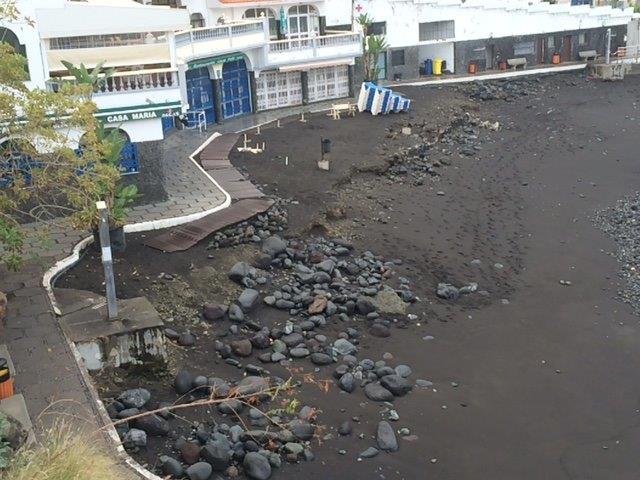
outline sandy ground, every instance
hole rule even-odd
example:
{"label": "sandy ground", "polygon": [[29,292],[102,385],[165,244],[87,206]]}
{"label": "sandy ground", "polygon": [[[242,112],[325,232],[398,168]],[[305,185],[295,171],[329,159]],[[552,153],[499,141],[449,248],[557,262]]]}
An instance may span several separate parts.
{"label": "sandy ground", "polygon": [[[384,351],[394,354],[394,362],[411,365],[415,377],[434,381],[433,389],[416,390],[394,402],[401,417],[394,427],[407,427],[419,438],[402,442],[399,452],[359,462],[356,455],[370,445],[381,407],[366,402],[363,394],[322,396],[310,389],[302,394],[322,407],[321,422],[332,428],[355,415],[362,419],[351,438],[337,438],[314,448],[316,461],[284,466],[274,478],[311,480],[348,477],[353,480],[388,479],[637,479],[640,466],[637,446],[640,441],[640,382],[633,380],[640,367],[639,322],[628,307],[615,299],[618,264],[608,253],[615,244],[592,225],[591,215],[638,188],[637,136],[640,77],[631,77],[620,83],[595,83],[566,75],[545,80],[545,93],[512,101],[471,102],[463,89],[405,88],[417,105],[410,117],[392,116],[372,119],[364,114],[337,122],[320,117],[262,133],[269,148],[265,156],[239,156],[233,160],[268,190],[301,202],[290,209],[291,231],[304,231],[310,223],[351,236],[359,249],[406,261],[400,272],[409,277],[423,301],[411,310],[422,317],[421,326],[393,330],[393,337],[364,339],[359,357],[379,359]],[[425,120],[442,125],[460,108],[471,110],[481,118],[502,123],[501,131],[482,134],[482,148],[474,157],[445,156],[433,149],[431,157],[449,159],[451,165],[440,169],[441,179],[399,183],[374,172],[383,167],[385,153],[412,143],[412,137],[387,138],[388,129]],[[201,272],[206,254],[203,244],[182,255],[163,256],[138,244],[134,236],[126,257],[118,260],[121,294],[155,293],[149,281],[163,270],[189,277],[193,262]],[[455,305],[435,299],[434,288],[440,280],[460,285],[475,280],[490,296],[466,298]],[[334,140],[335,170],[324,176],[312,167],[321,135]],[[218,375],[233,374],[230,366],[218,364],[207,351],[183,353],[176,354],[176,364],[205,364]],[[89,258],[61,282],[61,286],[102,289],[88,272],[96,269]],[[322,214],[331,204],[345,208],[346,219],[329,222]],[[222,278],[211,287],[222,296]],[[260,312],[262,322],[273,321],[268,312]],[[290,165],[285,167],[283,155],[290,155]],[[223,253],[212,262],[221,266]]]}

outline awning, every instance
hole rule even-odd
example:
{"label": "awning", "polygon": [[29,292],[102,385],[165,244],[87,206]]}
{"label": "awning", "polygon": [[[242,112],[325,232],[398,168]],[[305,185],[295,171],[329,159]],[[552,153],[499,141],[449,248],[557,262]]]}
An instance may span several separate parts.
{"label": "awning", "polygon": [[316,62],[300,64],[290,65],[279,67],[279,71],[283,72],[307,70],[316,68],[320,68],[333,66],[352,65],[356,64],[354,59],[344,59],[342,60],[336,60],[320,62]]}

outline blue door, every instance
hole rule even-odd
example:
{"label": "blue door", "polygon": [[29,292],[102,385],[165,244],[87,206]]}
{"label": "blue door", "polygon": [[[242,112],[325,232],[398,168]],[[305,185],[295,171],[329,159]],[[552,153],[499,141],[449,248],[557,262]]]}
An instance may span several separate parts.
{"label": "blue door", "polygon": [[205,112],[207,124],[216,123],[214,106],[213,85],[207,67],[203,67],[186,71],[186,82],[187,94],[190,111],[201,110]]}
{"label": "blue door", "polygon": [[248,74],[244,60],[228,61],[223,64],[222,73],[222,106],[223,118],[226,119],[249,113],[251,113],[251,100]]}

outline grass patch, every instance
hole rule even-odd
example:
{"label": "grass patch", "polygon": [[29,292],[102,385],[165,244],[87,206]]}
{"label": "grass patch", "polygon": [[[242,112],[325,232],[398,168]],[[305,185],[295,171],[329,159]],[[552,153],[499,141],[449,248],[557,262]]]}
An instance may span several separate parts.
{"label": "grass patch", "polygon": [[45,432],[40,442],[31,447],[22,449],[10,460],[7,469],[0,471],[0,480],[112,480],[117,467],[115,460],[100,451],[95,445],[95,440],[87,437],[64,424],[60,424]]}

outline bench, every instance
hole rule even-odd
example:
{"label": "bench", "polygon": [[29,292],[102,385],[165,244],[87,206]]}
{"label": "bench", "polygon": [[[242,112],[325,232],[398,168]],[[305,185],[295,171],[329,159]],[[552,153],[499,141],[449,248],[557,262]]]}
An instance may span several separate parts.
{"label": "bench", "polygon": [[334,119],[340,119],[342,112],[353,117],[356,113],[356,105],[352,103],[344,103],[342,104],[333,104],[330,113],[327,115],[330,116]]}
{"label": "bench", "polygon": [[515,58],[507,59],[507,63],[510,67],[514,67],[516,69],[519,67],[524,70],[526,68],[527,64],[527,60],[524,56],[519,58]]}
{"label": "bench", "polygon": [[598,55],[596,50],[587,50],[585,51],[580,51],[579,54],[580,59],[585,60],[591,60],[595,61]]}

